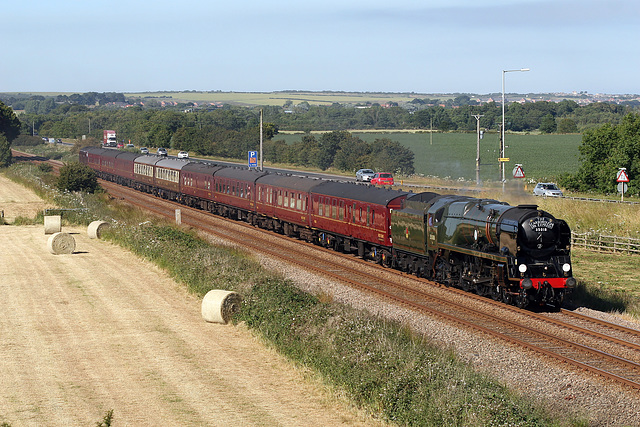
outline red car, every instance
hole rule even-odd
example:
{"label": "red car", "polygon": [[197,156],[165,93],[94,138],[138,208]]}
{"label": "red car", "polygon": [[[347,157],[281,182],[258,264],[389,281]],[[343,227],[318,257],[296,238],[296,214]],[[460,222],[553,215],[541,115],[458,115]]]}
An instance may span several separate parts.
{"label": "red car", "polygon": [[383,172],[379,172],[374,174],[374,177],[369,181],[373,185],[394,185],[394,181],[393,177],[391,173]]}

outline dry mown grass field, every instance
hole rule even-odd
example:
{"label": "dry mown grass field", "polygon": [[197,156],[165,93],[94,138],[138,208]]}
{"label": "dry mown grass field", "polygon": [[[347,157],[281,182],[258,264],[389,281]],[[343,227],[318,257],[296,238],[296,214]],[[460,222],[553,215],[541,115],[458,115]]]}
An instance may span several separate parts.
{"label": "dry mown grass field", "polygon": [[[0,422],[16,426],[94,425],[113,409],[113,425],[290,425],[372,425],[365,418],[345,408],[281,357],[263,346],[245,327],[205,323],[200,316],[200,301],[156,267],[110,243],[88,238],[86,228],[62,228],[76,239],[76,251],[70,255],[52,255],[47,249],[47,239],[42,225],[26,226],[2,225],[0,229],[0,291],[3,296],[3,314],[0,318]],[[34,194],[0,175],[0,207],[9,223],[18,215],[32,217],[46,205]]]}

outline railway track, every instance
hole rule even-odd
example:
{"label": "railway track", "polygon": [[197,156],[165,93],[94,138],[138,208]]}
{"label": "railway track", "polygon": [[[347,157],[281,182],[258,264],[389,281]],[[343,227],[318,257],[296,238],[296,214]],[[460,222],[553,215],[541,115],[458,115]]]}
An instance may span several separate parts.
{"label": "railway track", "polygon": [[[346,256],[314,245],[261,230],[244,223],[220,218],[179,204],[159,199],[107,182],[102,182],[109,193],[130,203],[164,218],[174,218],[175,209],[181,209],[181,219],[183,224],[242,246],[319,274],[428,315],[474,330],[609,380],[640,390],[640,331],[574,313],[566,310],[559,313],[539,313],[523,310],[455,289],[446,289],[440,285],[393,270],[350,256]],[[472,300],[477,304],[460,303],[460,298]]]}
{"label": "railway track", "polygon": [[115,197],[165,218],[174,218],[176,208],[181,209],[182,223],[196,229],[311,271],[430,316],[468,328],[605,379],[619,383],[640,391],[640,331],[564,310],[559,313],[539,313],[523,310],[455,289],[449,288],[393,270],[387,269],[352,256],[345,256],[308,243],[258,229],[245,223],[223,219],[198,210],[157,198],[102,180],[101,185]]}

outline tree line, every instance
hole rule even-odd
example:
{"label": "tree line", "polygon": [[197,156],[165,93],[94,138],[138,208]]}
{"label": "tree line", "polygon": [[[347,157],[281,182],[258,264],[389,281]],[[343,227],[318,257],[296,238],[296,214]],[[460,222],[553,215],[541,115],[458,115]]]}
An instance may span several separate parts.
{"label": "tree line", "polygon": [[568,174],[561,177],[560,184],[567,188],[584,192],[607,194],[614,193],[617,187],[616,176],[620,168],[625,168],[630,180],[628,184],[628,194],[640,195],[640,114],[630,113],[624,117],[619,124],[612,124],[608,123],[600,127],[586,131],[583,135],[580,147],[581,166],[575,174]]}
{"label": "tree line", "polygon": [[[351,172],[363,166],[410,175],[413,171],[413,152],[386,137],[370,143],[363,141],[342,128],[396,129],[402,127],[424,129],[476,131],[476,120],[470,114],[482,114],[481,127],[496,128],[501,121],[501,107],[492,102],[483,106],[465,105],[455,108],[436,106],[419,109],[410,114],[395,105],[389,108],[373,105],[366,108],[353,108],[336,105],[329,106],[289,105],[294,111],[276,107],[251,108],[226,106],[210,110],[185,111],[174,109],[146,108],[139,106],[127,108],[91,108],[66,101],[60,103],[48,114],[39,114],[23,112],[17,117],[12,109],[0,102],[0,150],[19,135],[26,136],[38,131],[43,136],[80,139],[83,134],[100,142],[104,128],[116,130],[118,138],[138,146],[167,147],[213,156],[245,160],[248,150],[255,150],[259,137],[260,108],[264,113],[265,121],[263,131],[265,157],[279,162],[314,167],[324,170],[331,168]],[[631,178],[629,192],[640,193],[640,187],[635,178],[640,172],[640,118],[629,106],[601,103],[579,106],[574,101],[565,101],[557,103],[510,104],[507,111],[507,130],[530,130],[539,123],[543,132],[559,132],[565,129],[576,130],[577,122],[586,127],[580,149],[582,164],[578,173],[562,177],[561,184],[569,188],[586,191],[611,192],[615,185],[615,171],[625,166]],[[318,135],[307,132],[298,143],[289,144],[277,139],[278,131],[284,128],[308,131],[318,128],[328,131]],[[0,153],[0,161],[7,158]]]}

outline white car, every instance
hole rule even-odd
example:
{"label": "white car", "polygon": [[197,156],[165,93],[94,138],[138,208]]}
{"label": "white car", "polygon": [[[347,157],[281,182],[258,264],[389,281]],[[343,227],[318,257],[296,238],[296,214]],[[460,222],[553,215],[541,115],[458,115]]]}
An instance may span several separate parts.
{"label": "white car", "polygon": [[555,183],[538,183],[535,187],[533,191],[534,195],[544,196],[557,197],[562,197],[563,195],[562,191],[559,189]]}
{"label": "white car", "polygon": [[167,156],[167,154],[168,154],[166,149],[162,147],[157,149],[157,154],[161,156]]}
{"label": "white car", "polygon": [[369,182],[374,177],[375,173],[373,170],[369,169],[361,169],[356,172],[356,181]]}
{"label": "white car", "polygon": [[180,151],[179,153],[178,151],[177,157],[181,159],[189,158],[189,156],[188,152],[184,151]]}

